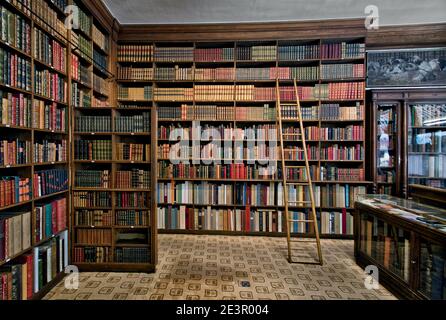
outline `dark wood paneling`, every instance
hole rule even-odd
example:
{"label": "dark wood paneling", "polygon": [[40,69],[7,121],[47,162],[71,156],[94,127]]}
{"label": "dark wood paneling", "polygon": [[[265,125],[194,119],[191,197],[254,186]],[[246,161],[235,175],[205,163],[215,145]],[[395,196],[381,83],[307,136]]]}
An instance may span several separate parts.
{"label": "dark wood paneling", "polygon": [[391,48],[404,48],[434,46],[446,46],[446,23],[438,23],[436,24],[424,24],[400,26],[386,26],[376,30],[368,30],[366,43],[368,48],[378,49]]}
{"label": "dark wood paneling", "polygon": [[217,24],[183,25],[122,25],[120,29],[119,40],[124,41],[232,41],[236,40],[299,39],[306,39],[342,37],[350,38],[359,37],[364,37],[366,33],[363,19],[344,19],[340,20],[311,21],[299,22],[263,23]]}

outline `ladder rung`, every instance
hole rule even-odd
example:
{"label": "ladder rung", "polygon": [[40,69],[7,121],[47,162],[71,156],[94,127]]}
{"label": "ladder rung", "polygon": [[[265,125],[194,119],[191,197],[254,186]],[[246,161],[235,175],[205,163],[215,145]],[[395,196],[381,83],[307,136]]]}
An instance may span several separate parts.
{"label": "ladder rung", "polygon": [[310,223],[314,223],[314,221],[312,220],[292,220],[290,219],[287,221],[292,222],[301,222]]}

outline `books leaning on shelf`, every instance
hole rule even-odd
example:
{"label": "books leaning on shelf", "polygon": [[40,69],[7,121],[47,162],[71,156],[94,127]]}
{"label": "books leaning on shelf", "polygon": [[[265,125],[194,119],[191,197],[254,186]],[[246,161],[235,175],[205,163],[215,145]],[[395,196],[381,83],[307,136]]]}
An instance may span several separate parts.
{"label": "books leaning on shelf", "polygon": [[0,167],[29,164],[31,159],[31,141],[23,141],[18,139],[12,140],[0,140]]}
{"label": "books leaning on shelf", "polygon": [[132,169],[132,171],[116,171],[116,188],[125,189],[133,189],[131,188],[140,189],[150,189],[150,172],[148,171],[136,169]]}
{"label": "books leaning on shelf", "polygon": [[75,173],[75,187],[98,188],[110,188],[110,171],[108,170],[98,171],[100,170],[77,170]]}
{"label": "books leaning on shelf", "polygon": [[45,205],[37,205],[35,208],[34,220],[35,230],[35,242],[39,242],[59,233],[67,228],[67,198],[61,198]]}
{"label": "books leaning on shelf", "polygon": [[67,169],[50,169],[52,170],[37,171],[34,173],[33,182],[33,187],[34,197],[40,197],[63,191],[68,190],[68,174]]}
{"label": "books leaning on shelf", "polygon": [[66,108],[57,106],[57,103],[45,102],[41,100],[33,99],[33,110],[32,114],[33,122],[33,128],[36,129],[48,130],[51,131],[66,132],[67,128],[66,124],[67,118],[67,113]]}
{"label": "books leaning on shelf", "polygon": [[0,119],[2,125],[11,126],[25,127],[30,128],[32,125],[32,113],[31,111],[32,107],[32,102],[31,97],[20,93],[20,94],[9,93],[0,90]]}
{"label": "books leaning on shelf", "polygon": [[34,146],[34,150],[33,163],[44,163],[63,162],[67,161],[67,140],[53,141],[43,140],[40,142],[35,142]]}
{"label": "books leaning on shelf", "polygon": [[32,226],[31,221],[31,212],[17,213],[2,212],[0,219],[0,263],[15,257],[22,252],[30,248],[32,243],[31,238],[31,230]]}
{"label": "books leaning on shelf", "polygon": [[10,52],[0,47],[0,83],[6,86],[9,86],[28,91],[31,91],[32,84],[31,73],[31,61],[16,54]]}
{"label": "books leaning on shelf", "polygon": [[119,45],[118,48],[118,62],[153,62],[154,49],[153,45]]}
{"label": "books leaning on shelf", "polygon": [[74,140],[74,152],[76,160],[91,160],[89,161],[112,160],[112,142],[108,140]]}
{"label": "books leaning on shelf", "polygon": [[24,18],[19,15],[12,12],[6,8],[2,5],[0,5],[1,18],[0,19],[0,40],[28,54],[32,53],[31,52],[31,25]]}
{"label": "books leaning on shelf", "polygon": [[31,200],[31,179],[17,176],[2,176],[2,178],[0,181],[0,208],[24,202]]}
{"label": "books leaning on shelf", "polygon": [[45,286],[56,278],[58,274],[62,273],[68,265],[68,244],[69,238],[68,231],[64,231],[47,243],[34,248],[33,253],[34,273],[34,293],[41,291]]}

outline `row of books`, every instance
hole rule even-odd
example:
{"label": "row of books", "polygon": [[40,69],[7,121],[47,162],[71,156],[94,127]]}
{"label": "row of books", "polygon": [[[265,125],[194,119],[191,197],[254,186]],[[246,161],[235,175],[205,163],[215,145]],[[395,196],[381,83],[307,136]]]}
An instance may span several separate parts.
{"label": "row of books", "polygon": [[379,223],[379,220],[375,217],[366,218],[363,216],[360,221],[361,225],[361,232],[364,233],[361,240],[361,248],[365,253],[384,266],[384,267],[397,274],[407,281],[409,281],[410,255],[410,234],[405,234],[403,230],[389,225],[385,222]]}
{"label": "row of books", "polygon": [[153,45],[119,45],[117,54],[118,58],[118,62],[149,62],[153,61],[154,49]]}
{"label": "row of books", "polygon": [[234,56],[236,60],[245,61],[274,61],[278,59],[280,61],[285,61],[325,59],[338,59],[361,58],[365,56],[365,45],[362,43],[343,43],[327,43],[320,45],[281,45],[277,46],[267,45],[240,46],[236,48],[234,53],[234,48],[203,48],[183,47],[155,47],[152,45],[122,45],[118,47],[118,61],[126,62],[179,61],[214,62],[234,61]]}
{"label": "row of books", "polygon": [[76,82],[72,82],[72,86],[71,99],[72,106],[76,108],[88,108],[92,107],[92,98],[91,93],[89,89],[84,88],[77,83]]}
{"label": "row of books", "polygon": [[320,128],[320,139],[323,140],[346,140],[344,141],[355,140],[362,141],[364,138],[364,127],[359,125],[351,125],[344,127],[324,127]]}
{"label": "row of books", "polygon": [[0,167],[4,167],[6,166],[27,164],[30,163],[31,155],[31,141],[23,141],[18,138],[13,140],[0,140]]}
{"label": "row of books", "polygon": [[31,97],[20,93],[16,93],[6,92],[0,90],[0,116],[1,124],[4,125],[24,127],[28,127],[28,128],[32,126],[32,115],[31,108],[32,102]]}
{"label": "row of books", "polygon": [[150,198],[147,192],[116,192],[115,198],[116,202],[116,206],[119,208],[133,207],[144,208],[148,208],[150,205]]}
{"label": "row of books", "polygon": [[133,247],[119,247],[115,249],[115,262],[120,263],[148,263],[152,260],[150,259],[151,253],[150,248],[144,247],[137,248]]}
{"label": "row of books", "polygon": [[75,118],[75,131],[80,132],[112,132],[111,120],[111,116],[90,116],[80,115]]}
{"label": "row of books", "polygon": [[67,95],[67,83],[66,79],[57,73],[52,72],[48,70],[39,70],[36,66],[34,77],[35,75],[34,89],[36,94],[53,100],[59,102],[66,103]]}
{"label": "row of books", "polygon": [[135,115],[127,116],[121,115],[115,118],[115,131],[118,132],[141,133],[150,133],[151,118],[149,112],[144,112],[139,115]]}
{"label": "row of books", "polygon": [[146,210],[118,210],[120,211],[116,211],[116,225],[119,226],[148,226],[148,222],[150,217],[150,212]]}
{"label": "row of books", "polygon": [[16,213],[11,213],[3,212],[0,218],[0,262],[3,262],[11,258],[13,258],[23,251],[28,250],[31,246],[31,235],[32,225],[30,212]]}
{"label": "row of books", "polygon": [[35,242],[37,243],[47,239],[59,233],[67,228],[67,198],[62,198],[43,205],[37,205],[35,208],[34,222],[35,228]]}
{"label": "row of books", "polygon": [[67,51],[66,48],[59,43],[46,33],[34,27],[34,58],[54,68],[59,71],[64,72],[66,71],[66,55]]}
{"label": "row of books", "polygon": [[194,73],[192,68],[180,68],[179,66],[175,66],[175,68],[162,67],[158,67],[154,69],[154,79],[158,80],[167,81],[172,81],[193,80],[194,78]]}
{"label": "row of books", "polygon": [[94,90],[104,95],[108,96],[110,93],[110,85],[106,80],[99,76],[95,74],[93,76],[93,86]]}
{"label": "row of books", "polygon": [[320,230],[322,234],[345,235],[354,235],[354,227],[353,216],[345,209],[341,211],[334,211],[330,212],[326,211],[322,211],[320,217]]}
{"label": "row of books", "polygon": [[99,207],[111,207],[111,193],[107,192],[89,191],[74,191],[73,194],[73,203],[74,207],[78,208]]}
{"label": "row of books", "polygon": [[113,261],[112,254],[112,249],[109,247],[75,247],[74,250],[73,260],[77,263],[108,263]]}
{"label": "row of books", "polygon": [[130,171],[116,171],[116,188],[121,189],[130,189],[134,188],[139,189],[150,189],[150,172],[148,171],[137,169],[133,169]]}
{"label": "row of books", "polygon": [[349,161],[360,161],[364,160],[365,156],[365,151],[363,145],[359,144],[352,146],[342,146],[338,144],[334,144],[328,147],[321,148],[320,155],[320,160],[335,160],[340,161],[338,160]]}
{"label": "row of books", "polygon": [[252,179],[271,179],[271,176],[266,168],[261,166],[255,165],[239,164],[217,165],[208,166],[204,165],[194,165],[179,163],[181,164],[171,164],[164,162],[158,162],[158,177],[164,179],[233,179],[239,179],[243,180]]}
{"label": "row of books", "polygon": [[34,143],[34,148],[33,163],[45,163],[60,162],[64,162],[68,160],[67,155],[68,151],[67,146],[67,141],[65,140],[56,141],[42,140],[43,141]]}
{"label": "row of books", "polygon": [[0,40],[28,54],[32,53],[31,52],[31,27],[27,20],[21,16],[12,12],[2,5],[0,5],[1,16],[0,21]]}
{"label": "row of books", "polygon": [[80,160],[93,160],[91,161],[100,160],[112,160],[112,142],[108,140],[87,140],[81,139],[83,140],[74,140],[74,149],[75,159]]}
{"label": "row of books", "polygon": [[34,99],[33,104],[32,116],[33,128],[54,131],[63,132],[67,132],[67,116],[68,116],[66,108],[58,106],[56,102],[46,102],[42,100]]}
{"label": "row of books", "polygon": [[79,244],[90,245],[88,244],[103,245],[112,245],[112,231],[109,229],[76,229],[76,243]]}
{"label": "row of books", "polygon": [[100,188],[108,188],[111,186],[110,181],[110,170],[104,170],[102,171],[98,170],[77,170],[75,173],[75,187]]}
{"label": "row of books", "polygon": [[343,42],[341,43],[336,43],[322,44],[321,49],[321,59],[346,59],[365,58],[365,43],[349,43]]}
{"label": "row of books", "polygon": [[[416,129],[416,134],[410,136],[408,146],[408,153],[428,153],[430,152],[435,153],[446,153],[446,135],[444,130],[420,129]],[[423,137],[423,143],[419,142],[420,137]]]}
{"label": "row of books", "polygon": [[[179,139],[184,140],[188,140],[215,141],[217,142],[221,140],[231,141],[259,140],[264,141],[273,139],[277,139],[277,128],[275,124],[266,124],[238,127],[234,128],[232,124],[215,126],[207,124],[190,127],[186,127],[175,125],[166,126],[162,125],[158,127],[158,139],[176,141]],[[293,130],[298,128],[292,128]]]}
{"label": "row of books", "polygon": [[123,80],[150,80],[154,79],[154,69],[152,68],[137,68],[121,66],[118,66],[118,73],[117,78]]}
{"label": "row of books", "polygon": [[364,181],[365,179],[365,170],[362,168],[341,168],[333,166],[325,166],[321,167],[320,174],[320,180],[323,181],[353,181],[351,182]]}
{"label": "row of books", "polygon": [[92,32],[92,38],[94,43],[104,51],[108,51],[109,44],[108,41],[108,37],[97,28],[96,25],[93,25]]}
{"label": "row of books", "polygon": [[34,172],[33,181],[33,187],[34,197],[40,197],[63,191],[68,190],[68,173],[67,169],[52,169],[39,171]]}
{"label": "row of books", "polygon": [[84,59],[91,63],[93,63],[93,43],[83,36],[72,31],[71,36],[71,40],[74,50],[74,52]]}
{"label": "row of books", "polygon": [[[52,35],[56,37],[60,38],[60,40],[66,42],[67,34],[67,28],[64,20],[59,19],[58,14],[49,4],[46,0],[20,0],[27,8],[31,8],[31,10],[37,19],[34,20],[40,24],[38,25]],[[59,2],[59,8],[62,8],[61,11],[64,11],[66,6],[66,2]],[[24,10],[28,12],[28,9]],[[54,1],[51,2],[55,3]]]}
{"label": "row of books", "polygon": [[92,33],[92,28],[93,24],[92,17],[85,12],[85,11],[80,8],[78,8],[78,15],[79,13],[78,22],[78,26],[80,30],[86,34],[91,37]]}
{"label": "row of books", "polygon": [[2,180],[0,180],[0,208],[24,202],[31,200],[31,179],[18,176],[2,176]]}
{"label": "row of books", "polygon": [[99,50],[94,49],[93,52],[93,57],[94,65],[98,67],[100,70],[104,70],[103,71],[108,69],[108,61],[107,56],[98,51]]}
{"label": "row of books", "polygon": [[31,61],[16,54],[10,52],[0,47],[0,82],[4,85],[13,87],[28,91],[31,91],[32,84],[31,81]]}
{"label": "row of books", "polygon": [[73,54],[71,54],[71,74],[72,78],[89,86],[91,86],[91,73],[88,68],[88,67],[83,64],[82,64],[80,59],[77,55]]}
{"label": "row of books", "polygon": [[357,102],[355,106],[341,106],[338,104],[322,104],[320,110],[320,119],[323,120],[364,120],[365,118],[364,107],[361,103]]}
{"label": "row of books", "polygon": [[151,86],[139,87],[130,87],[118,86],[118,99],[123,100],[136,100],[134,101],[151,100],[153,97],[153,91]]}
{"label": "row of books", "polygon": [[118,143],[117,146],[117,160],[140,161],[150,161],[151,157],[150,152],[151,149],[149,144],[124,143]]}
{"label": "row of books", "polygon": [[[161,88],[157,87],[159,88],[154,88],[153,93],[153,99],[159,101],[194,101],[194,88]],[[199,91],[196,98],[198,102],[199,99]],[[222,97],[224,94],[222,91],[220,94]],[[229,98],[230,94],[225,98]],[[214,99],[217,100],[217,98]]]}
{"label": "row of books", "polygon": [[14,261],[14,263],[8,264],[0,269],[0,296],[0,300],[28,300],[32,299],[33,295],[43,289],[49,283],[56,278],[57,275],[64,271],[68,263],[68,231],[64,231],[46,243],[33,249],[32,253],[23,255]]}
{"label": "row of books", "polygon": [[74,218],[74,222],[75,226],[93,226],[97,227],[108,226],[113,226],[114,222],[113,221],[113,215],[111,210],[93,210],[84,209],[80,210],[75,210]]}
{"label": "row of books", "polygon": [[413,178],[446,178],[446,154],[430,155],[425,155],[409,154],[408,161],[408,175]]}
{"label": "row of books", "polygon": [[[234,185],[210,183],[207,182],[195,183],[187,181],[182,183],[168,182],[170,183],[158,183],[157,194],[157,202],[160,204],[170,204],[219,205],[232,205],[273,206],[283,206],[283,196],[284,192],[282,183],[252,184],[243,183]],[[367,189],[363,186],[354,186],[337,184],[333,185],[313,186],[317,208],[321,206],[325,208],[331,207],[348,208],[353,206],[359,194],[365,194]],[[310,199],[308,186],[297,185],[288,187],[288,201],[292,202],[303,201]]]}
{"label": "row of books", "polygon": [[[420,291],[424,293],[429,298],[433,300],[446,300],[446,275],[445,271],[446,261],[446,255],[443,247],[427,241],[423,241],[421,245],[420,262]],[[409,253],[405,254],[406,259]],[[409,250],[410,247],[405,249]],[[408,263],[404,261],[406,265]]]}
{"label": "row of books", "polygon": [[431,126],[433,127],[442,125],[438,119],[440,119],[446,116],[446,104],[415,104],[410,107],[409,122],[412,127],[416,127]]}
{"label": "row of books", "polygon": [[321,79],[336,79],[357,78],[364,78],[365,72],[364,64],[326,64],[321,66]]}

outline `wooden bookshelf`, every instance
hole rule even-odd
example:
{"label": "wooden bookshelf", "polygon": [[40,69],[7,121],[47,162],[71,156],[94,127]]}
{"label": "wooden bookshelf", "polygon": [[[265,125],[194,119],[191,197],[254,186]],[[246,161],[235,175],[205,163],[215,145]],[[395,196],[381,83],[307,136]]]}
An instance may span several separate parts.
{"label": "wooden bookshelf", "polygon": [[[275,88],[275,77],[267,78],[254,76],[247,79],[236,76],[240,69],[253,68],[255,74],[259,69],[289,67],[313,67],[319,74],[311,79],[299,79],[299,86],[309,86],[349,82],[364,83],[364,57],[339,59],[324,58],[320,55],[312,59],[286,59],[280,56],[279,48],[288,45],[314,45],[319,51],[324,44],[340,42],[357,43],[364,43],[364,39],[359,37],[346,39],[275,40],[239,41],[201,41],[179,42],[121,41],[117,44],[127,50],[129,46],[145,46],[149,52],[148,58],[144,59],[137,55],[122,56],[118,55],[118,68],[124,69],[121,74],[118,70],[117,85],[124,87],[137,87],[152,86],[153,96],[149,103],[153,103],[158,113],[158,130],[161,126],[178,125],[190,128],[194,119],[160,117],[159,111],[167,107],[179,107],[185,103],[197,109],[204,105],[226,106],[235,112],[239,107],[262,106],[266,104],[271,108],[275,108],[275,99],[236,99],[235,91],[226,98],[216,100],[211,97],[198,98],[197,85],[219,85],[234,88],[238,85],[253,85],[257,88]],[[355,125],[362,127],[362,138],[353,140],[335,139],[326,142],[318,138],[308,142],[310,146],[316,146],[319,151],[323,146],[336,144],[347,146],[358,144],[365,147],[365,93],[359,99],[337,99],[320,97],[302,99],[303,108],[315,105],[320,109],[321,104],[339,103],[341,107],[354,106],[358,103],[363,106],[363,114],[361,118],[344,120],[332,119],[308,119],[305,126],[315,126],[319,129],[325,127],[344,127]],[[280,179],[236,179],[172,177],[168,176],[161,177],[158,172],[156,183],[208,182],[220,185],[225,184],[232,186],[234,191],[238,184],[268,184],[273,181],[276,186]],[[361,77],[324,78],[320,75],[325,65],[337,65],[340,64],[352,64],[361,65],[363,69]],[[200,122],[215,127],[217,123],[239,128],[245,128],[253,125],[274,124],[276,119],[255,120],[251,119],[241,120],[234,118],[208,118]],[[366,160],[365,155],[359,160],[332,160],[314,159],[310,162],[320,168],[326,165],[337,165],[346,168],[366,169]],[[239,48],[257,46],[271,46],[271,57],[261,57],[257,61],[238,57],[236,53]],[[159,232],[176,233],[220,234],[281,235],[281,232],[263,232],[200,230],[159,229]],[[339,180],[324,181],[315,178],[317,187],[340,185],[362,186],[366,188],[372,184],[365,177],[361,180],[355,180],[351,182]],[[187,97],[174,97],[159,99],[155,92],[160,92],[159,88],[172,89],[190,88],[193,94]],[[201,59],[195,54],[205,49],[225,50],[234,52],[224,59],[208,57]],[[230,77],[197,77],[213,69],[225,68]],[[157,147],[161,145],[172,145],[178,142],[160,138],[157,131],[152,137],[152,144]],[[209,204],[210,207],[218,209],[245,209],[246,205],[238,205],[233,203],[221,205]],[[122,97],[117,102],[128,105],[134,104],[143,105],[143,100]],[[330,210],[343,210],[338,206],[318,206],[318,214]],[[275,204],[257,207],[277,211],[284,207]],[[292,76],[280,80],[281,86],[292,86]],[[192,203],[183,205],[193,209],[204,208],[209,205]],[[170,159],[160,156],[156,150],[157,164],[168,163]],[[158,203],[156,208],[179,207],[180,204]],[[325,233],[324,237],[343,238],[352,238],[347,234],[338,235]],[[350,207],[345,209],[345,216],[353,211],[353,200]],[[140,70],[145,68],[146,76],[135,77],[135,73],[144,72]],[[181,57],[182,50],[189,50],[187,58]],[[173,54],[180,54],[172,57],[164,51],[173,50]],[[297,145],[296,141],[286,141],[288,146]],[[303,161],[287,160],[292,164],[299,164]],[[292,99],[283,99],[291,104],[296,102]],[[292,126],[293,120],[286,120],[288,126]],[[304,232],[298,236],[312,236]],[[183,160],[195,160],[191,156]],[[257,206],[251,205],[252,211]]]}
{"label": "wooden bookshelf", "polygon": [[[152,152],[148,153],[148,158],[141,159],[119,158],[118,148],[120,143],[146,144],[151,145],[152,128],[143,132],[131,130],[121,133],[117,126],[118,117],[140,115],[137,109],[118,109],[116,90],[114,83],[116,53],[115,38],[110,29],[105,27],[101,20],[92,15],[85,2],[81,8],[91,20],[91,30],[72,30],[87,39],[95,57],[84,57],[74,51],[80,63],[88,73],[89,83],[78,79],[72,79],[72,83],[80,84],[83,90],[87,91],[91,101],[91,105],[72,105],[74,116],[72,126],[73,130],[72,137],[72,173],[73,185],[72,194],[73,198],[72,207],[72,244],[73,264],[77,265],[81,270],[110,271],[135,271],[147,272],[155,270],[156,262],[156,232],[153,214],[152,197],[153,184],[149,180],[144,188],[120,188],[116,180],[119,171],[137,169],[148,171],[153,175],[152,160]],[[76,185],[76,176],[83,170],[108,170],[108,186],[96,187]],[[107,130],[79,130],[76,123],[79,118],[86,116],[98,116],[107,117],[110,122]],[[79,241],[77,232],[103,230],[111,234],[111,241],[104,245],[94,241],[85,242]],[[145,250],[144,262],[134,262],[118,261],[118,252],[122,247],[133,249],[141,248]],[[144,206],[123,206],[118,203],[118,198],[121,193],[130,194],[137,193],[146,196],[146,202]],[[78,194],[91,195],[107,195],[108,199],[106,205],[91,202],[84,206],[80,205],[76,200]],[[131,243],[127,245],[119,242],[118,238],[119,234],[135,232],[145,235],[144,242],[137,244]],[[130,215],[140,213],[144,215],[144,224],[126,223],[118,225],[118,215],[131,211]],[[89,154],[81,154],[80,141],[88,142],[93,144]],[[82,221],[75,223],[81,214],[90,215],[88,224]],[[143,110],[154,116],[150,104]],[[97,247],[107,248],[108,253],[100,251]],[[99,141],[107,145],[94,145],[94,141]],[[155,123],[150,117],[146,122]],[[102,221],[106,215],[108,221]],[[97,218],[103,222],[93,221]]]}
{"label": "wooden bookshelf", "polygon": [[[3,1],[0,6],[24,21],[29,28],[29,34],[24,31],[19,34],[22,39],[28,38],[27,46],[29,50],[18,47],[8,41],[1,41],[1,49],[8,53],[15,54],[26,61],[30,67],[22,78],[22,86],[28,76],[29,91],[4,82],[0,83],[0,90],[5,98],[7,94],[17,95],[21,94],[28,99],[30,108],[22,112],[23,118],[27,117],[29,122],[21,125],[5,115],[1,117],[0,135],[4,141],[20,140],[29,143],[25,160],[16,159],[21,163],[10,162],[7,158],[0,166],[0,177],[15,176],[30,179],[28,200],[0,207],[0,219],[4,219],[9,214],[30,213],[29,225],[22,225],[22,240],[29,238],[31,244],[15,254],[10,254],[0,261],[1,272],[6,272],[14,266],[32,264],[32,271],[40,256],[36,252],[55,245],[62,246],[66,255],[60,258],[63,267],[69,264],[68,236],[69,220],[68,214],[70,195],[69,161],[70,157],[69,142],[69,124],[70,111],[68,103],[68,93],[66,89],[63,97],[47,96],[45,92],[38,90],[36,80],[36,70],[58,75],[62,81],[68,84],[68,62],[65,54],[60,52],[68,50],[68,40],[66,28],[62,33],[60,28],[64,20],[63,10],[55,10],[56,6],[49,1],[24,2],[14,1]],[[28,283],[27,296],[14,296],[21,299],[38,299],[64,277],[64,270],[59,268],[52,271],[52,277],[35,286],[35,278],[39,276],[33,271],[31,277],[32,283]],[[60,176],[53,186],[59,184],[60,189],[42,190],[41,196],[34,187],[37,173],[54,169],[64,170],[66,181]],[[52,217],[51,230],[39,227],[36,223],[41,209],[51,205],[53,206],[50,212]],[[45,62],[38,54],[38,45],[46,46],[43,38],[37,38],[37,34],[47,36],[46,41],[51,44],[54,56],[52,62],[47,55]],[[53,118],[48,115],[40,114],[44,121],[39,121],[33,107],[39,101],[59,114],[57,124],[55,112]],[[43,11],[51,10],[55,25],[50,26],[37,15],[35,8],[43,5],[47,6]],[[58,60],[55,53],[56,47],[60,50]],[[33,260],[24,261],[28,255]],[[3,100],[2,104],[8,104],[8,100]],[[17,154],[21,147],[17,146]]]}

